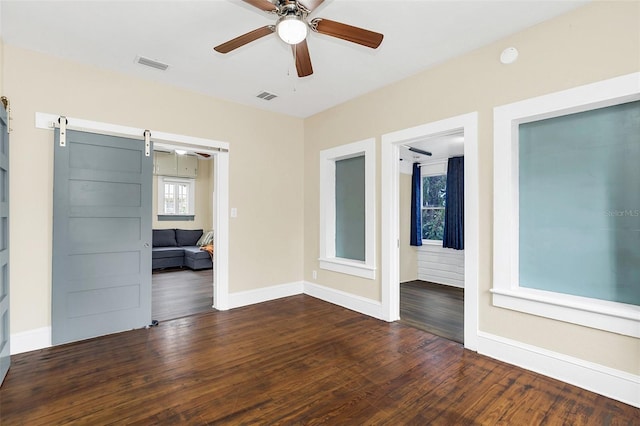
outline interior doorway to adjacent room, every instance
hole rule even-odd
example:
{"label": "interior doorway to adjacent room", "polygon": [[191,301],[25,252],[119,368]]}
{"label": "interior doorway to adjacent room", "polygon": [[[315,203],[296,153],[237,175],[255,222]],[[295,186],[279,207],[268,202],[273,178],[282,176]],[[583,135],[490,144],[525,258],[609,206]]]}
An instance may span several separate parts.
{"label": "interior doorway to adjacent room", "polygon": [[214,262],[217,207],[216,154],[201,147],[160,143],[154,146],[153,207],[153,230],[154,235],[152,283],[152,316],[154,320],[164,321],[206,312],[214,308],[215,274]]}
{"label": "interior doorway to adjacent room", "polygon": [[449,232],[456,226],[464,227],[464,217],[460,208],[456,211],[456,203],[461,202],[464,206],[464,192],[455,190],[456,180],[464,153],[464,133],[460,130],[445,134],[429,136],[399,146],[399,166],[400,270],[400,317],[402,322],[454,341],[464,344],[464,244],[445,237],[445,223],[448,218]]}
{"label": "interior doorway to adjacent room", "polygon": [[[465,348],[476,351],[478,347],[478,285],[479,251],[478,244],[479,222],[478,151],[478,112],[466,114],[444,119],[382,135],[381,147],[382,163],[381,187],[381,270],[382,292],[381,299],[382,317],[389,321],[400,320],[401,281],[415,281],[417,277],[417,269],[412,275],[402,272],[404,268],[401,264],[412,258],[404,253],[410,247],[406,231],[401,230],[401,177],[401,150],[405,147],[414,147],[422,141],[442,137],[463,136],[464,163],[462,168],[464,172],[463,192],[464,196],[464,227],[463,286],[464,290],[463,305],[463,339]],[[405,215],[405,228],[407,219]]]}

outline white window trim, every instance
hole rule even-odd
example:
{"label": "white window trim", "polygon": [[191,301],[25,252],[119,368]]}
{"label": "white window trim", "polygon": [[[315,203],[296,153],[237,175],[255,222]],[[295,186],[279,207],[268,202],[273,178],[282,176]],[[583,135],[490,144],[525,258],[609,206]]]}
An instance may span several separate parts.
{"label": "white window trim", "polygon": [[[375,169],[376,165],[375,150],[375,139],[372,138],[352,143],[329,149],[320,152],[320,249],[319,268],[369,279],[375,279],[375,208]],[[356,157],[364,154],[365,162],[365,261],[350,260],[336,257],[335,252],[335,161]]]}
{"label": "white window trim", "polygon": [[[195,216],[195,179],[183,178],[179,178],[167,176],[157,176],[157,194],[158,192],[157,203],[158,209],[157,214],[160,216]],[[189,184],[189,210],[186,214],[176,213],[164,213],[164,195],[165,197],[164,189],[165,183],[172,183]]]}
{"label": "white window trim", "polygon": [[[447,175],[448,164],[448,160],[438,160],[421,165],[421,179],[425,177]],[[436,240],[422,239],[423,245],[429,245],[442,247],[443,240]],[[422,184],[420,193],[421,197],[420,206],[421,204],[421,213],[423,208],[422,205]],[[425,172],[424,170],[430,170]]]}
{"label": "white window trim", "polygon": [[631,101],[640,100],[640,72],[627,75],[550,94],[494,108],[494,234],[493,279],[493,304],[497,306],[634,337],[640,337],[640,306],[519,287],[519,227],[518,124],[600,108]]}
{"label": "white window trim", "polygon": [[[437,245],[442,246],[443,240],[422,239],[422,243],[428,245]],[[422,173],[421,178],[427,177],[438,176],[446,176],[446,172],[442,173],[435,173],[423,174]],[[426,209],[423,205],[422,199],[423,195],[422,190],[422,185],[421,188],[421,192],[420,190],[421,200],[421,212],[422,214],[422,210]],[[442,207],[432,207],[431,210],[438,209],[444,210],[446,208]]]}

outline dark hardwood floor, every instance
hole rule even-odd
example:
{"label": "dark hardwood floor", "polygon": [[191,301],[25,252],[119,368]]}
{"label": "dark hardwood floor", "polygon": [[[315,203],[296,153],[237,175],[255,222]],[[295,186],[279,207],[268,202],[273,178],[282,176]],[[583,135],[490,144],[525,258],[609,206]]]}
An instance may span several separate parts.
{"label": "dark hardwood floor", "polygon": [[152,319],[162,321],[179,318],[199,313],[211,311],[213,302],[213,269],[195,271],[188,269],[170,269],[152,272]]}
{"label": "dark hardwood floor", "polygon": [[13,356],[11,368],[0,391],[0,422],[4,425],[116,424],[139,425],[292,425],[311,424],[348,425],[539,425],[638,424],[638,409],[570,385],[467,351],[459,344],[399,323],[386,323],[304,295],[300,295],[223,312],[214,311],[162,323],[157,327],[136,330]]}
{"label": "dark hardwood floor", "polygon": [[429,282],[416,280],[400,284],[400,313],[401,321],[411,326],[419,328],[437,335],[464,344],[464,289],[437,284]]}

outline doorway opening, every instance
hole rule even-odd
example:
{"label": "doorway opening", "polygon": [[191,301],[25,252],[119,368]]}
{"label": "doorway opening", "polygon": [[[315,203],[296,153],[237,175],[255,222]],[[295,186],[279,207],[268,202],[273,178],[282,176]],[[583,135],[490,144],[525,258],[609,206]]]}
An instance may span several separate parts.
{"label": "doorway opening", "polygon": [[175,231],[175,248],[185,249],[185,253],[178,264],[159,258],[152,275],[152,309],[153,319],[159,321],[168,320],[210,311],[211,309],[224,310],[228,308],[228,149],[215,148],[196,138],[191,138],[183,142],[154,142],[154,180],[153,229]]}
{"label": "doorway opening", "polygon": [[215,209],[214,172],[214,156],[194,149],[171,149],[161,144],[155,144],[153,158],[152,227],[153,231],[152,266],[152,320],[163,321],[180,318],[210,311],[213,306],[213,246]]}
{"label": "doorway opening", "polygon": [[477,145],[478,135],[478,113],[474,112],[406,129],[383,135],[381,147],[382,159],[382,204],[381,230],[382,268],[382,311],[384,319],[388,321],[396,321],[401,319],[400,310],[400,281],[401,276],[400,253],[401,242],[400,219],[400,152],[402,146],[409,146],[424,140],[455,134],[464,136],[464,275],[464,315],[464,347],[471,350],[478,351],[478,274],[479,262],[478,237],[479,219],[478,196],[478,149]]}
{"label": "doorway opening", "polygon": [[[462,131],[456,131],[449,134],[439,134],[399,146],[399,174],[400,260],[400,319],[403,323],[460,343],[464,343],[464,244],[453,244],[445,238],[445,217],[450,219],[449,227],[463,226],[463,216],[451,213],[449,204],[464,203],[464,194],[458,194],[455,188],[448,188],[448,183],[454,183],[458,172],[455,161],[449,166],[449,159],[464,159],[464,135]],[[417,235],[410,239],[412,216],[420,223],[414,225]],[[413,196],[417,204],[412,212]]]}

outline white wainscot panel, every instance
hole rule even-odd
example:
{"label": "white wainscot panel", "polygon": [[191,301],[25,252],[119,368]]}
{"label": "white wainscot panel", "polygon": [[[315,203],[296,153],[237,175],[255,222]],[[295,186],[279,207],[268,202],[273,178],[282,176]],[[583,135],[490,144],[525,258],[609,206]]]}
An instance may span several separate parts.
{"label": "white wainscot panel", "polygon": [[445,248],[435,245],[423,245],[418,248],[418,279],[441,284],[464,288],[464,251]]}

